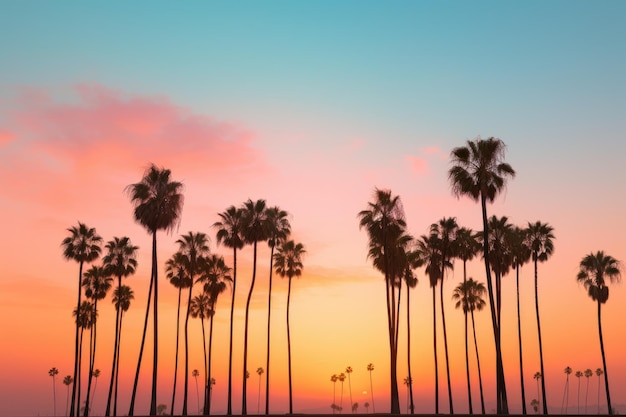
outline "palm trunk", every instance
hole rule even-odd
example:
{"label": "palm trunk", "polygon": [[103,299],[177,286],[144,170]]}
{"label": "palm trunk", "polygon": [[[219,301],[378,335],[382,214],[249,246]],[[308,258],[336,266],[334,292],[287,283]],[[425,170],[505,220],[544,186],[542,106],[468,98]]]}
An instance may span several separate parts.
{"label": "palm trunk", "polygon": [[[442,322],[444,341],[444,347],[446,363],[447,386],[448,390],[449,406],[449,410],[450,414],[454,414],[453,401],[452,395],[450,374],[449,363],[448,347],[447,340],[447,336],[444,305],[443,298],[444,300],[443,293],[444,275],[442,274],[440,290],[440,300],[441,308]],[[445,258],[444,260],[444,266],[445,264]],[[442,273],[444,272],[442,267]]]}
{"label": "palm trunk", "polygon": [[[188,333],[188,329],[192,296],[193,280],[193,276],[194,266],[192,263],[190,275],[191,283],[189,289],[187,307],[184,330],[185,354],[185,372],[184,387],[183,400],[182,415],[185,416],[188,414],[188,390],[189,368],[189,354]],[[206,365],[205,367],[205,378],[206,376]]]}
{"label": "palm trunk", "polygon": [[520,376],[521,395],[522,405],[522,414],[525,415],[527,414],[525,394],[524,374],[523,369],[522,337],[521,330],[520,298],[519,281],[519,266],[516,266],[516,286],[517,316],[518,334],[519,354]]}
{"label": "palm trunk", "polygon": [[[468,321],[467,310],[465,309],[465,305],[463,305],[464,321],[465,350],[466,372],[467,385],[468,393],[468,406],[469,414],[473,414],[471,387],[470,373],[469,366],[469,359],[468,336]],[[465,287],[467,281],[466,278],[466,260],[463,260],[463,277],[464,289]],[[467,298],[467,293],[465,292],[463,297]]]}
{"label": "palm trunk", "polygon": [[292,380],[291,353],[290,332],[289,311],[290,313],[290,303],[291,283],[293,277],[289,276],[288,281],[288,292],[286,314],[287,335],[288,353],[288,369],[289,391],[289,414],[293,414],[293,403]]}
{"label": "palm trunk", "polygon": [[53,373],[52,377],[53,385],[53,413],[54,417],[56,417],[56,390],[55,377]]}
{"label": "palm trunk", "polygon": [[117,349],[117,363],[115,373],[115,389],[113,411],[113,415],[117,417],[117,410],[118,388],[119,373],[120,357],[120,352],[121,342],[122,330],[123,316],[123,312],[124,311],[120,310],[120,316],[119,337]]}
{"label": "palm trunk", "polygon": [[237,249],[234,245],[233,256],[233,270],[232,293],[231,301],[230,322],[229,352],[228,379],[228,387],[227,410],[227,415],[232,415],[232,362],[233,340],[233,333],[234,311],[236,288],[237,264]]}
{"label": "palm trunk", "polygon": [[[106,417],[110,416],[111,408],[111,403],[112,399],[116,368],[117,360],[117,354],[119,339],[119,327],[120,313],[119,302],[117,307],[116,305],[116,314],[114,344],[112,365],[111,376],[109,387],[106,410],[105,415]],[[120,290],[121,284],[121,280],[122,276],[118,274],[118,295]]]}
{"label": "palm trunk", "polygon": [[80,261],[79,265],[78,288],[78,300],[76,312],[77,312],[76,320],[75,339],[74,367],[72,390],[72,401],[70,411],[70,416],[78,415],[80,411],[75,412],[75,403],[77,391],[77,387],[78,367],[79,345],[79,325],[78,314],[80,313],[80,309],[82,292],[82,284],[81,286],[82,279],[83,261]]}
{"label": "palm trunk", "polygon": [[66,406],[65,416],[69,416],[68,412],[69,410],[69,400],[70,394],[69,396],[70,391],[69,384],[67,386]]}
{"label": "palm trunk", "polygon": [[539,346],[540,362],[541,380],[542,400],[543,404],[543,413],[547,415],[548,414],[548,410],[546,398],[545,381],[545,377],[543,360],[542,345],[542,341],[540,321],[539,311],[538,292],[538,263],[535,256],[534,268],[535,270],[535,303],[537,323],[538,336]]}
{"label": "palm trunk", "polygon": [[[391,414],[400,414],[399,392],[397,382],[397,341],[398,315],[396,309],[396,303],[395,286],[392,280],[390,283],[391,287],[392,306],[392,322],[391,368],[390,383],[391,381]],[[398,308],[399,306],[399,299],[398,301]]]}
{"label": "palm trunk", "polygon": [[207,383],[208,388],[209,386],[209,391],[208,400],[204,412],[205,415],[210,415],[211,403],[211,389],[212,391],[211,381],[212,367],[211,369],[212,361],[212,348],[213,326],[213,320],[215,312],[215,303],[212,303],[211,309],[213,313],[211,314],[210,321],[209,337],[208,356],[208,364]]}
{"label": "palm trunk", "polygon": [[588,399],[589,389],[589,377],[586,377],[587,381],[586,382],[586,389],[585,406],[585,414],[587,414]]}
{"label": "palm trunk", "polygon": [[77,392],[77,396],[76,415],[79,416],[80,414],[80,410],[81,388],[81,379],[82,357],[82,353],[84,330],[84,328],[81,328],[80,335],[80,342],[78,360],[78,379],[77,383],[78,385]]}
{"label": "palm trunk", "polygon": [[94,314],[92,326],[90,330],[90,343],[89,366],[88,382],[87,393],[85,403],[84,417],[88,417],[89,413],[89,409],[91,389],[94,368],[96,348],[97,324],[97,299],[94,299]]}
{"label": "palm trunk", "polygon": [[485,408],[483,388],[482,381],[482,377],[480,364],[478,348],[475,327],[474,313],[472,309],[470,312],[471,316],[473,336],[475,348],[476,355],[477,365],[479,380],[479,385],[481,404],[481,412],[484,416],[486,413]]}
{"label": "palm trunk", "polygon": [[[409,388],[410,402],[409,411],[410,409],[410,414],[414,414],[414,404],[412,384],[411,359],[411,347],[410,308],[410,288],[407,283],[406,297],[407,303],[407,358],[408,378]],[[350,389],[351,407],[352,405],[351,387]],[[350,376],[348,373],[349,382],[350,384]]]}
{"label": "palm trunk", "polygon": [[266,378],[265,413],[267,415],[269,415],[269,400],[270,384],[269,386],[270,378],[270,341],[271,339],[270,335],[271,329],[271,298],[272,286],[273,264],[274,245],[271,245],[270,262],[269,282],[268,293],[268,309],[267,332],[267,346],[266,369]]}
{"label": "palm trunk", "polygon": [[433,331],[434,355],[435,377],[435,414],[439,414],[439,396],[438,373],[438,362],[437,343],[436,310],[436,291],[434,286],[432,286],[433,310]]}
{"label": "palm trunk", "polygon": [[204,359],[204,370],[205,392],[204,397],[203,408],[206,409],[208,402],[210,382],[208,378],[208,366],[206,346],[206,339],[205,332],[204,319],[205,318],[201,317],[202,337],[202,347]]}
{"label": "palm trunk", "polygon": [[601,320],[601,303],[602,302],[598,301],[598,320],[599,338],[602,358],[604,374],[605,386],[606,396],[607,400],[608,414],[613,416],[613,410],[611,404],[609,386],[606,363],[604,346],[603,341],[602,329]]}
{"label": "palm trunk", "polygon": [[154,281],[153,320],[154,318],[153,327],[153,362],[152,385],[150,408],[150,415],[155,417],[157,410],[157,388],[158,354],[158,279],[157,256],[157,248],[156,229],[153,233],[152,273],[154,277]]}
{"label": "palm trunk", "polygon": [[178,295],[177,310],[176,335],[175,360],[175,364],[173,384],[173,389],[172,398],[171,402],[170,415],[174,415],[174,409],[176,392],[177,384],[177,377],[179,350],[179,340],[180,308],[182,292],[182,287],[179,287]]}
{"label": "palm trunk", "polygon": [[246,376],[247,368],[248,340],[248,330],[249,312],[249,308],[254,287],[255,283],[256,275],[257,243],[255,240],[253,247],[253,271],[252,280],[246,303],[245,317],[244,344],[243,378],[242,399],[242,415],[247,415],[247,380]]}

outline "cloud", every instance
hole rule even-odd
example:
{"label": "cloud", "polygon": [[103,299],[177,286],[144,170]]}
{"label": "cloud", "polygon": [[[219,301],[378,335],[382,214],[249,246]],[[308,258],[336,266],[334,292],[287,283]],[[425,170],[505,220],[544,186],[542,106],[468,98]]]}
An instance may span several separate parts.
{"label": "cloud", "polygon": [[417,175],[430,174],[430,165],[429,161],[436,160],[447,160],[447,154],[438,147],[436,146],[429,146],[420,148],[417,155],[408,155],[403,158],[407,164],[410,171]]}
{"label": "cloud", "polygon": [[425,159],[418,156],[409,156],[411,155],[405,157],[405,161],[409,164],[409,169],[414,173],[418,175],[424,174],[429,172],[428,164]]}

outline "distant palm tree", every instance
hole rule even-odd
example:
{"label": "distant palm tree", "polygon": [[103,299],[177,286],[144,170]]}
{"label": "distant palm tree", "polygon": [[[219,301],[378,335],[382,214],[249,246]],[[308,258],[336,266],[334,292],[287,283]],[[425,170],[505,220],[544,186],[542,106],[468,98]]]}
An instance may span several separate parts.
{"label": "distant palm tree", "polygon": [[207,293],[202,291],[202,293],[192,298],[189,309],[191,317],[201,319],[202,337],[202,348],[204,360],[204,371],[205,375],[203,380],[205,385],[204,404],[208,404],[208,397],[209,391],[208,384],[208,363],[206,343],[206,337],[204,321],[205,319],[209,318],[212,313],[210,309],[210,299]]}
{"label": "distant palm tree", "polygon": [[196,389],[197,405],[197,410],[198,414],[200,414],[199,397],[198,382],[197,378],[199,375],[199,371],[196,369],[195,368],[192,372],[192,377],[194,377],[196,385]]}
{"label": "distant palm tree", "polygon": [[412,384],[412,380],[408,376],[404,378],[403,383],[406,387],[406,398],[407,406],[406,404],[407,410],[407,414],[412,413],[411,410],[409,399],[409,388]]}
{"label": "distant palm tree", "polygon": [[600,414],[600,384],[601,386],[600,380],[600,376],[604,375],[603,374],[603,372],[602,368],[597,368],[595,372],[598,377],[598,390],[597,405],[598,409],[597,413]]}
{"label": "distant palm tree", "polygon": [[585,414],[587,414],[588,395],[589,393],[589,378],[593,375],[593,371],[589,368],[584,371],[584,375],[586,378],[587,379],[586,384],[586,388],[585,407]]}
{"label": "distant palm tree", "polygon": [[[351,383],[351,374],[353,371],[352,367],[350,366],[346,367],[346,368],[345,372],[347,376],[349,385],[349,389],[350,403],[353,404],[352,398]],[[354,413],[354,408],[353,411]]]}
{"label": "distant palm tree", "polygon": [[366,415],[369,411],[369,404],[370,403],[366,402],[365,401],[364,406],[366,409]]}
{"label": "distant palm tree", "polygon": [[93,404],[95,396],[97,386],[97,382],[101,372],[99,369],[95,369],[93,372],[93,376],[95,379],[94,388],[91,399],[91,404]]}
{"label": "distant palm tree", "polygon": [[[95,228],[90,228],[79,221],[78,225],[67,229],[71,234],[62,241],[63,253],[64,258],[70,260],[74,260],[79,263],[78,288],[77,306],[75,311],[79,311],[82,303],[82,290],[83,266],[85,262],[89,263],[94,261],[100,256],[102,239],[96,232]],[[79,335],[80,327],[78,319],[76,322],[75,337],[74,366],[74,370],[72,392],[72,401],[70,409],[70,416],[78,415],[78,405],[80,401],[76,399],[78,381],[77,381],[79,370],[78,364],[79,348]]]}
{"label": "distant palm tree", "polygon": [[237,250],[243,248],[244,244],[243,231],[243,210],[231,206],[224,212],[218,214],[221,220],[213,224],[213,227],[217,229],[216,236],[218,246],[222,241],[226,247],[233,248],[233,268],[230,323],[229,350],[228,381],[227,410],[227,415],[232,415],[232,362],[233,340],[234,311],[236,288],[237,266]]}
{"label": "distant palm tree", "polygon": [[150,285],[140,352],[133,387],[129,412],[130,416],[134,415],[135,400],[148,321],[152,291],[154,291],[153,310],[153,361],[151,397],[149,415],[157,415],[157,379],[158,357],[158,284],[157,239],[157,231],[162,230],[169,232],[173,231],[179,223],[183,204],[182,183],[171,180],[171,170],[159,168],[153,164],[145,172],[141,181],[130,185],[126,188],[134,208],[134,218],[140,224],[152,235],[152,263]]}
{"label": "distant palm tree", "polygon": [[[419,251],[410,251],[406,255],[409,261],[405,269],[403,280],[407,288],[406,294],[407,304],[407,365],[409,386],[408,384],[409,407],[410,413],[414,414],[414,407],[412,378],[411,361],[411,335],[410,328],[411,330],[410,319],[410,291],[417,286],[418,280],[413,272],[412,267],[416,267],[419,263]],[[352,396],[350,396],[351,402],[352,404]]]}
{"label": "distant palm tree", "polygon": [[269,415],[270,372],[270,357],[271,325],[271,300],[272,286],[273,264],[274,249],[278,245],[285,241],[291,232],[291,227],[287,218],[288,213],[278,207],[271,207],[266,210],[267,222],[267,227],[268,245],[270,248],[270,265],[268,291],[268,308],[267,331],[266,371],[266,387],[265,410],[265,414]]}
{"label": "distant palm tree", "polygon": [[127,312],[134,297],[134,292],[128,285],[123,285],[114,290],[112,302],[115,306],[117,312],[118,309],[120,313],[119,328],[119,336],[116,355],[117,357],[117,362],[115,374],[114,398],[113,409],[113,415],[117,416],[117,407],[118,391],[119,371],[121,342],[123,318],[125,312]]}
{"label": "distant palm tree", "polygon": [[535,414],[538,414],[539,408],[540,403],[539,402],[537,399],[533,399],[530,404],[533,409],[535,412]]}
{"label": "distant palm tree", "polygon": [[546,397],[545,381],[545,377],[543,361],[542,344],[539,310],[538,293],[538,262],[544,262],[551,256],[554,250],[553,239],[555,238],[552,232],[554,229],[549,225],[538,221],[534,223],[528,223],[526,238],[526,243],[531,252],[532,260],[534,264],[535,278],[535,305],[537,321],[537,326],[539,345],[539,351],[541,372],[544,377],[541,379],[543,410],[544,414],[548,414],[548,409]]}
{"label": "distant palm tree", "polygon": [[[115,237],[105,245],[107,252],[103,259],[103,264],[109,274],[118,278],[117,286],[118,290],[122,285],[122,278],[134,274],[137,267],[136,255],[138,247],[131,244],[130,239],[126,237],[121,238]],[[121,311],[116,308],[116,323],[111,376],[109,387],[105,416],[110,416],[114,385],[115,376],[119,367],[118,347],[119,343],[120,321]]]}
{"label": "distant palm tree", "polygon": [[580,379],[583,375],[583,372],[581,371],[576,371],[575,375],[578,379],[578,390],[577,409],[577,413],[580,414]]}
{"label": "distant palm tree", "polygon": [[[568,414],[568,410],[569,390],[569,376],[572,372],[572,368],[568,366],[564,369],[564,373],[566,374],[566,380],[564,389],[564,393],[562,403],[561,414],[566,413],[564,414]],[[563,408],[563,403],[565,406],[565,408]]]}
{"label": "distant palm tree", "polygon": [[370,375],[370,392],[372,401],[372,405],[373,413],[375,413],[375,407],[373,390],[372,377],[372,371],[374,370],[374,366],[371,362],[367,365],[367,369]]}
{"label": "distant palm tree", "polygon": [[[79,339],[78,368],[78,380],[74,384],[78,386],[77,395],[77,401],[80,402],[81,394],[81,385],[82,353],[84,330],[87,329],[91,329],[95,318],[95,312],[93,304],[88,301],[82,301],[80,308],[73,311],[73,315],[80,328]],[[77,408],[75,412],[79,413],[81,409]]]}
{"label": "distant palm tree", "polygon": [[261,387],[261,376],[264,372],[264,371],[262,367],[258,367],[256,371],[259,376],[258,392],[257,409],[257,414],[260,414],[260,407]]}
{"label": "distant palm tree", "polygon": [[354,413],[358,413],[358,409],[359,405],[358,402],[356,402],[352,404],[352,411],[353,415]]}
{"label": "distant palm tree", "polygon": [[66,375],[63,380],[63,384],[67,386],[67,390],[66,409],[65,413],[66,417],[68,415],[69,401],[69,386],[72,384],[73,380],[71,376],[72,375]]}
{"label": "distant palm tree", "polygon": [[607,302],[609,295],[609,289],[607,280],[611,282],[618,281],[621,276],[621,263],[609,255],[605,255],[603,251],[598,251],[596,254],[592,253],[584,257],[580,263],[580,270],[577,276],[578,283],[583,283],[589,294],[592,300],[597,302],[597,310],[599,337],[601,351],[603,363],[603,369],[607,402],[607,406],[609,415],[613,415],[613,410],[611,405],[609,387],[602,331],[601,322],[601,305]]}
{"label": "distant palm tree", "polygon": [[540,391],[539,382],[542,378],[542,376],[541,372],[536,372],[533,376],[537,383],[537,390],[538,398],[542,398],[540,396]]}
{"label": "distant palm tree", "polygon": [[505,144],[500,139],[491,137],[485,140],[479,137],[472,141],[467,141],[466,146],[454,148],[451,153],[452,165],[448,173],[453,193],[457,196],[467,195],[475,201],[481,201],[483,228],[483,249],[490,309],[495,343],[496,359],[497,414],[508,414],[508,405],[502,358],[499,324],[496,319],[496,313],[491,274],[489,263],[487,202],[493,202],[495,198],[505,187],[507,178],[515,176],[515,172],[511,166],[504,162]]}
{"label": "distant palm tree", "polygon": [[[257,252],[257,246],[259,241],[265,241],[268,237],[268,227],[266,201],[261,199],[255,202],[250,199],[243,204],[242,211],[242,217],[243,223],[242,234],[245,243],[253,245],[253,260],[252,277],[247,299],[246,303],[244,327],[243,368],[245,373],[247,368],[248,350],[248,336],[249,308],[255,284],[256,276]],[[244,374],[242,393],[242,415],[247,415],[247,379]]]}
{"label": "distant palm tree", "polygon": [[333,414],[335,414],[336,406],[336,383],[338,379],[338,376],[335,374],[333,374],[330,379],[330,380],[333,384],[333,402],[332,404]]}
{"label": "distant palm tree", "polygon": [[53,387],[53,415],[56,416],[56,380],[55,378],[59,373],[58,369],[55,366],[48,371],[48,375],[52,377]]}
{"label": "distant palm tree", "polygon": [[345,378],[346,378],[344,373],[341,373],[338,377],[338,379],[341,383],[341,388],[340,407],[340,415],[343,408],[343,400],[344,384]]}
{"label": "distant palm tree", "polygon": [[[288,278],[288,287],[286,311],[287,342],[288,354],[289,401],[289,414],[293,414],[292,370],[290,328],[290,296],[291,292],[292,278],[301,276],[303,268],[302,258],[306,251],[301,243],[296,243],[292,240],[283,242],[274,256],[274,259],[276,272],[279,276]],[[343,388],[343,379],[342,382],[342,390]]]}

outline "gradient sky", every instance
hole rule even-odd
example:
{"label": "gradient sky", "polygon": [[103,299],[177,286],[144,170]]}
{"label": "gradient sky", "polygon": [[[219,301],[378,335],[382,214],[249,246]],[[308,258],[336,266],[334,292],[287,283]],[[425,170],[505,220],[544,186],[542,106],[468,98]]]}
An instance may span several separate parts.
{"label": "gradient sky", "polygon": [[[367,237],[358,227],[357,213],[365,207],[375,187],[388,188],[402,197],[410,233],[420,235],[443,216],[456,216],[460,226],[481,228],[480,207],[470,200],[453,198],[447,179],[450,150],[478,136],[501,138],[507,145],[506,159],[519,174],[489,211],[522,226],[538,219],[555,227],[555,255],[539,268],[539,291],[549,407],[560,412],[566,365],[579,370],[601,367],[595,306],[575,279],[581,257],[600,249],[624,261],[626,149],[626,3],[618,1],[434,2],[339,1],[195,2],[0,2],[0,204],[3,220],[0,249],[0,416],[53,415],[50,368],[59,367],[57,414],[65,412],[65,387],[59,380],[73,371],[73,320],[78,264],[63,260],[60,243],[77,221],[85,222],[106,240],[125,235],[140,247],[138,272],[126,280],[137,296],[124,321],[120,408],[125,414],[137,356],[149,279],[150,237],[134,220],[125,186],[139,181],[149,162],[171,169],[173,178],[185,184],[185,207],[178,232],[159,235],[160,272],[179,234],[200,230],[212,236],[211,249],[232,262],[230,251],[215,244],[213,224],[226,207],[261,198],[290,212],[294,238],[306,245],[305,271],[293,286],[291,318],[295,412],[330,412],[333,390],[330,376],[352,365],[352,397],[361,404],[371,399],[366,365],[372,361],[376,411],[388,411],[388,354],[383,280],[366,259]],[[418,412],[433,412],[432,317],[430,291],[422,270],[418,270],[419,285],[412,293],[412,362]],[[614,285],[602,321],[613,404],[626,404],[626,363],[623,319],[626,314],[626,288]],[[284,323],[287,283],[277,279],[273,294],[271,412],[287,411],[286,334]],[[159,403],[170,404],[173,373],[176,293],[161,273]],[[504,362],[512,412],[520,410],[513,275],[503,278]],[[522,269],[521,287],[527,400],[537,397],[533,375],[539,368],[531,266]],[[269,250],[260,248],[259,277],[252,304],[250,371],[264,365]],[[446,299],[455,410],[467,410],[462,314]],[[101,370],[93,412],[103,414],[112,351],[114,310],[108,297],[100,309],[97,367]],[[229,296],[221,298],[215,318],[215,413],[225,412]],[[236,305],[234,373],[234,412],[240,412],[244,303],[250,280],[251,248],[243,249]],[[495,409],[494,351],[488,313],[476,317],[488,410]],[[148,411],[150,351],[144,357],[137,413]],[[202,369],[199,322],[192,325],[192,368]],[[406,334],[402,328],[399,369],[401,404],[405,402]],[[249,384],[249,411],[256,412],[258,381],[254,372]],[[461,263],[444,283],[448,295],[461,279]],[[469,263],[470,276],[484,281],[480,259]],[[444,375],[440,373],[442,411],[448,411]],[[590,379],[590,404],[596,404],[597,377]],[[576,405],[576,380],[568,404]],[[191,411],[196,400],[192,379]],[[346,384],[343,407],[350,403]],[[474,378],[475,407],[480,407]]]}

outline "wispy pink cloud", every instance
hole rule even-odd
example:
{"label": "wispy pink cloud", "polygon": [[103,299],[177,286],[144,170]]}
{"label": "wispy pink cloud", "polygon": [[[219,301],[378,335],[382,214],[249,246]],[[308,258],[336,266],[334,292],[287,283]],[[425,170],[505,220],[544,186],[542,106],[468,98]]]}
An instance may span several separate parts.
{"label": "wispy pink cloud", "polygon": [[417,156],[409,156],[411,155],[405,157],[405,161],[409,164],[409,168],[414,174],[420,175],[429,172],[428,163],[424,158]]}
{"label": "wispy pink cloud", "polygon": [[408,165],[408,169],[415,174],[421,175],[430,173],[430,163],[428,162],[434,159],[439,160],[447,160],[447,155],[439,146],[429,146],[420,148],[417,155],[408,155],[403,158]]}

